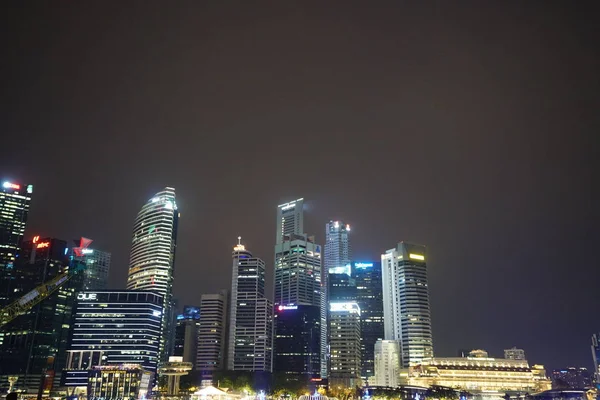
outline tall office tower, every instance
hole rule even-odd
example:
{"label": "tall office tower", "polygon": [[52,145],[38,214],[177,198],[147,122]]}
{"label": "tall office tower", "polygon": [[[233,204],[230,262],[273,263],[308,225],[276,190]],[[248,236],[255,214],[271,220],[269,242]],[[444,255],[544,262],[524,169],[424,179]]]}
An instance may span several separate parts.
{"label": "tall office tower", "polygon": [[[321,331],[320,338],[320,360],[321,365],[319,375],[321,377],[325,377],[327,372],[326,354],[327,346],[327,328],[324,324],[326,314],[323,313],[322,281],[321,254],[321,246],[314,243],[314,238],[303,235],[292,234],[284,236],[283,242],[275,244],[275,286],[274,301],[277,306],[300,305],[317,307],[320,315],[319,326]],[[288,371],[289,362],[274,367],[277,371]],[[279,321],[276,325],[277,330],[281,325]],[[276,336],[276,340],[280,337],[279,331]],[[282,361],[282,357],[277,357],[277,360]],[[307,349],[310,344],[306,344]]]}
{"label": "tall office tower", "polygon": [[262,259],[254,257],[241,243],[241,237],[238,237],[238,244],[233,248],[232,259],[232,279],[228,350],[228,361],[227,366],[228,370],[245,371],[272,371],[273,333],[273,304],[265,298],[265,264]]}
{"label": "tall office tower", "polygon": [[33,187],[32,185],[22,185],[6,181],[4,181],[0,190],[0,305],[8,304],[10,295],[9,291],[10,281],[14,278],[12,274],[16,258],[20,248],[26,225],[30,204]]}
{"label": "tall office tower", "polygon": [[374,374],[374,346],[378,339],[383,339],[384,335],[382,286],[381,266],[380,262],[352,262],[352,275],[355,281],[356,289],[356,295],[355,299],[361,309],[362,355],[362,370],[361,375],[364,380],[369,380]]}
{"label": "tall office tower", "polygon": [[524,349],[519,349],[515,347],[512,347],[514,348],[504,350],[504,357],[505,359],[518,360],[526,360],[525,353]]}
{"label": "tall office tower", "polygon": [[188,306],[184,306],[183,313],[177,316],[175,331],[174,347],[173,356],[178,356],[183,358],[183,362],[190,362],[195,368],[198,342],[198,337],[200,322],[200,307]]}
{"label": "tall office tower", "polygon": [[69,253],[72,259],[85,264],[84,275],[83,290],[90,291],[106,289],[107,284],[111,259],[111,253],[93,249],[89,247],[93,240],[83,237],[75,241],[77,246],[72,248]]}
{"label": "tall office tower", "polygon": [[412,363],[419,363],[422,359],[433,357],[433,347],[430,310],[427,277],[426,250],[425,246],[400,242],[395,249],[391,249],[381,256],[382,268],[383,301],[384,317],[384,335],[386,340],[399,340],[401,347],[401,362],[403,367],[407,368]]}
{"label": "tall office tower", "polygon": [[200,313],[200,321],[198,337],[198,344],[196,362],[196,369],[200,371],[203,386],[212,385],[213,375],[214,371],[224,369],[226,365],[227,346],[226,342],[227,336],[227,326],[228,318],[227,314],[228,306],[228,294],[225,289],[220,292],[215,294],[204,294],[201,296]]}
{"label": "tall office tower", "polygon": [[592,339],[592,344],[591,348],[594,365],[594,376],[596,384],[598,389],[600,389],[600,333],[596,333],[598,334],[593,334]]}
{"label": "tall office tower", "polygon": [[328,273],[328,293],[329,303],[334,302],[342,302],[353,301],[356,299],[357,293],[356,280],[351,275],[350,270],[350,266],[348,266],[348,274],[344,273]]}
{"label": "tall office tower", "polygon": [[300,235],[304,233],[303,218],[303,198],[301,198],[278,206],[277,214],[276,235],[276,243],[281,243],[286,235],[294,235],[292,234]]}
{"label": "tall office tower", "polygon": [[400,385],[400,365],[401,357],[400,342],[395,340],[383,340],[379,339],[375,344],[374,351],[374,376],[373,383],[375,386],[396,387]]}
{"label": "tall office tower", "polygon": [[[42,385],[46,389],[51,389],[55,376],[58,380],[65,363],[65,356],[76,292],[82,288],[82,274],[74,276],[49,297],[3,327],[4,340],[0,348],[0,378],[3,382],[10,375],[18,376],[17,388],[36,392],[42,383],[40,382],[42,371],[46,371],[46,378]],[[36,237],[22,243],[20,254],[13,270],[14,279],[11,283],[10,291],[12,295],[11,300],[16,300],[42,284],[67,271],[69,267],[66,242],[58,239]]]}
{"label": "tall office tower", "polygon": [[149,291],[106,290],[102,291],[82,292],[77,294],[77,302],[70,343],[68,347],[66,367],[63,376],[65,386],[80,387],[86,385],[89,372],[93,367],[126,364],[139,364],[151,373],[156,373],[159,353],[163,306],[163,299],[160,294]]}
{"label": "tall office tower", "polygon": [[361,327],[360,308],[356,302],[331,302],[329,311],[330,335],[330,360],[329,385],[335,387],[341,386],[347,388],[353,388],[361,385]]}
{"label": "tall office tower", "polygon": [[154,291],[164,296],[163,325],[163,333],[161,337],[161,347],[159,361],[166,362],[170,353],[173,339],[172,337],[173,313],[174,308],[172,292],[177,235],[178,220],[179,216],[175,199],[175,192],[173,188],[167,187],[156,194],[142,207],[135,220],[132,238],[132,244],[127,285],[127,290],[145,290]]}
{"label": "tall office tower", "polygon": [[321,371],[321,319],[319,306],[311,305],[277,305],[275,309],[275,337],[274,364],[273,371],[285,374],[286,379],[303,381],[307,382],[311,379],[320,377]]}
{"label": "tall office tower", "polygon": [[[329,221],[326,225],[325,235],[326,234],[324,250],[324,266],[322,276],[323,287],[322,296],[322,325],[329,331],[328,319],[329,303],[332,299],[329,290],[331,286],[329,282],[331,276],[332,279],[341,278],[344,280],[340,270],[345,268],[349,269],[351,260],[351,250],[349,238],[350,232],[350,225],[340,221]],[[344,286],[344,282],[333,282],[333,285],[337,287]],[[338,298],[338,300],[353,300],[351,299],[346,299]],[[329,274],[339,274],[334,277]],[[351,274],[348,272],[349,279]],[[323,345],[327,346],[326,341]]]}
{"label": "tall office tower", "polygon": [[326,224],[326,238],[324,250],[324,268],[331,273],[330,269],[344,267],[350,265],[352,256],[350,242],[349,238],[350,234],[350,225],[340,221],[331,221]]}

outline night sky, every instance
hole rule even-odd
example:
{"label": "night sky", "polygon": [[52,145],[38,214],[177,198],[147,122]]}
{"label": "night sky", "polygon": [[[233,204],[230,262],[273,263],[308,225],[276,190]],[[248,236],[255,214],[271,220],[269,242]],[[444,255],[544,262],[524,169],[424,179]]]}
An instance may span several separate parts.
{"label": "night sky", "polygon": [[510,346],[524,347],[530,361],[551,367],[591,366],[590,336],[600,330],[598,311],[600,271],[597,253],[600,221],[598,209],[600,106],[600,52],[597,13],[585,2],[438,2],[295,1],[59,2],[3,2],[0,12],[0,85],[1,178],[35,185],[27,237],[37,234],[69,239],[84,236],[94,239],[94,247],[113,252],[110,286],[121,289],[125,286],[133,221],[144,202],[165,186],[175,186],[181,214],[175,276],[175,294],[181,304],[198,304],[201,294],[230,286],[232,248],[239,234],[254,255],[264,258],[272,275],[276,205],[300,197],[306,198],[305,230],[323,243],[325,222],[340,218],[352,225],[355,260],[375,259],[402,239],[427,245],[435,355],[455,356],[459,348],[485,348],[494,356]]}

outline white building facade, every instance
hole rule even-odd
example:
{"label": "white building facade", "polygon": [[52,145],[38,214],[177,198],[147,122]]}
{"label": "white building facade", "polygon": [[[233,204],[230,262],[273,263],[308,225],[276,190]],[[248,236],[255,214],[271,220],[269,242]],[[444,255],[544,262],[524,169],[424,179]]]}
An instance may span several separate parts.
{"label": "white building facade", "polygon": [[384,318],[384,336],[386,340],[396,340],[400,342],[401,352],[401,365],[406,368],[413,363],[418,363],[423,359],[433,357],[433,346],[429,297],[427,279],[426,249],[425,246],[401,242],[396,247],[381,255],[382,269],[383,302]]}

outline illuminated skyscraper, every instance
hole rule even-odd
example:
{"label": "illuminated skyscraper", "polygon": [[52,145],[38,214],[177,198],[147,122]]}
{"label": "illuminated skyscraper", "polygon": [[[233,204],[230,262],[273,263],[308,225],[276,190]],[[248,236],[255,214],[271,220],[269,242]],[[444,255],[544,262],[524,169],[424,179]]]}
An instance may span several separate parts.
{"label": "illuminated skyscraper", "polygon": [[228,369],[238,371],[272,371],[273,335],[273,304],[265,298],[265,264],[262,259],[254,257],[241,243],[241,236],[232,252],[232,279],[231,300],[228,348]]}
{"label": "illuminated skyscraper", "polygon": [[284,235],[299,234],[304,234],[303,219],[303,199],[301,198],[290,202],[279,205],[278,208],[276,230],[276,243],[281,243],[284,239]]}
{"label": "illuminated skyscraper", "polygon": [[340,221],[331,221],[326,224],[326,237],[324,249],[324,269],[330,273],[340,273],[339,269],[348,268],[348,270],[352,258],[350,241],[350,225]]}
{"label": "illuminated skyscraper", "polygon": [[[278,206],[275,252],[274,302],[276,306],[313,306],[318,311],[320,316],[318,326],[320,333],[319,343],[320,365],[319,376],[324,378],[327,374],[326,354],[327,350],[327,338],[326,313],[322,283],[322,273],[321,246],[315,243],[314,237],[302,233],[303,227],[303,214],[302,209],[303,199]],[[280,318],[276,325],[276,340],[284,340],[278,329],[282,329],[283,325]],[[285,372],[289,364],[273,366],[275,370]],[[283,359],[276,354],[275,359],[281,363]],[[276,349],[281,349],[285,346],[275,344]],[[311,310],[310,323],[314,323]],[[312,332],[314,327],[309,327],[308,330]],[[315,373],[311,366],[311,373]],[[298,316],[302,313],[294,313]],[[308,342],[305,347],[309,347]],[[314,346],[310,346],[314,350]]]}
{"label": "illuminated skyscraper", "polygon": [[11,274],[23,237],[26,225],[33,187],[32,185],[22,185],[15,183],[4,181],[0,190],[0,304],[8,302],[7,291],[10,284]]}
{"label": "illuminated skyscraper", "polygon": [[330,335],[330,360],[329,383],[330,387],[334,387],[341,386],[347,388],[353,388],[361,385],[361,333],[360,308],[356,302],[331,302],[329,311]]}
{"label": "illuminated skyscraper", "polygon": [[163,324],[163,333],[161,339],[160,361],[166,361],[170,352],[173,339],[173,300],[172,293],[178,221],[179,216],[175,199],[175,189],[167,187],[153,196],[142,208],[136,218],[134,225],[127,286],[127,290],[140,290],[153,291],[162,295],[164,299]]}
{"label": "illuminated skyscraper", "polygon": [[391,249],[381,256],[382,270],[383,301],[384,319],[384,335],[386,340],[396,340],[400,342],[402,366],[406,368],[411,363],[419,363],[422,359],[433,357],[433,347],[429,298],[427,279],[426,246],[400,242],[395,249]]}
{"label": "illuminated skyscraper", "polygon": [[[363,379],[368,379],[374,375],[374,346],[378,339],[383,339],[384,335],[383,310],[381,265],[380,262],[352,262],[352,275],[355,281],[356,289],[356,295],[355,300],[359,305],[361,312],[361,330],[362,352],[362,375]],[[368,383],[372,383],[370,379]]]}

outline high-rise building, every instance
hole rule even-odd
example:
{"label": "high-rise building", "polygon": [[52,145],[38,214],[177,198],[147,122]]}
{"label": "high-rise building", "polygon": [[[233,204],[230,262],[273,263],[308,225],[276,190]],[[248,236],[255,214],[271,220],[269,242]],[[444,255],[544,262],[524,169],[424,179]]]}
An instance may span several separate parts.
{"label": "high-rise building", "polygon": [[[65,364],[65,354],[67,346],[76,292],[82,289],[82,274],[74,276],[49,297],[3,327],[4,340],[0,348],[0,379],[4,380],[8,376],[19,376],[17,387],[37,392],[41,386],[45,390],[51,389],[54,383],[54,379],[59,380],[61,371]],[[31,240],[22,242],[20,254],[12,272],[13,278],[10,282],[11,301],[16,300],[42,284],[67,271],[70,263],[67,254],[67,241],[51,238],[42,238],[36,236]],[[41,382],[42,373],[45,373],[45,380]]]}
{"label": "high-rise building", "polygon": [[523,349],[519,349],[515,347],[512,347],[514,348],[504,350],[504,359],[521,360],[526,360],[525,352]]}
{"label": "high-rise building", "polygon": [[195,367],[197,352],[199,325],[200,327],[200,307],[188,306],[184,306],[183,313],[177,316],[175,331],[174,347],[173,356],[181,357],[183,362],[189,362]]}
{"label": "high-rise building", "polygon": [[419,363],[422,359],[433,357],[433,346],[427,275],[426,252],[425,246],[400,242],[395,249],[391,249],[381,256],[384,318],[384,335],[386,340],[399,340],[401,348],[401,365],[406,368],[412,363]]}
{"label": "high-rise building", "polygon": [[328,293],[329,303],[334,302],[341,302],[354,301],[357,295],[356,280],[351,275],[350,270],[351,266],[348,266],[348,274],[344,273],[328,273]]}
{"label": "high-rise building", "polygon": [[166,187],[147,201],[138,214],[134,224],[127,286],[127,290],[139,290],[154,291],[164,297],[163,324],[163,332],[161,339],[160,361],[167,361],[172,345],[174,303],[172,293],[178,222],[179,216],[175,199],[175,192],[173,188]]}
{"label": "high-rise building", "polygon": [[330,273],[335,273],[330,269],[339,268],[343,268],[349,266],[352,258],[350,240],[350,225],[340,221],[331,221],[326,224],[326,236],[324,250],[324,268]]}
{"label": "high-rise building", "polygon": [[156,373],[159,354],[163,306],[163,298],[159,293],[149,291],[105,290],[103,291],[83,292],[77,293],[77,302],[70,342],[67,353],[67,366],[64,375],[66,386],[85,386],[89,370],[97,366],[128,364],[139,364],[151,373]]}
{"label": "high-rise building", "polygon": [[382,291],[382,283],[381,266],[380,262],[352,262],[352,275],[354,279],[356,288],[356,295],[355,300],[359,305],[361,312],[361,324],[362,370],[361,374],[362,378],[370,383],[369,378],[374,377],[374,349],[376,341],[384,338],[383,306]]}
{"label": "high-rise building", "polygon": [[284,236],[293,234],[300,235],[304,233],[303,220],[303,199],[301,198],[290,202],[279,205],[277,212],[276,235],[276,243],[280,243],[284,241]]}
{"label": "high-rise building", "polygon": [[583,389],[592,387],[593,377],[589,370],[583,367],[575,368],[574,366],[569,368],[553,370],[551,378],[552,380],[552,385],[553,389],[561,390],[578,389]]}
{"label": "high-rise building", "polygon": [[26,225],[31,199],[33,189],[33,185],[23,185],[11,182],[5,181],[0,189],[0,305],[4,305],[8,303],[11,296],[9,292],[10,282],[14,277],[12,274],[17,255],[20,249]]}
{"label": "high-rise building", "polygon": [[373,385],[387,387],[395,387],[399,386],[400,372],[400,361],[401,357],[400,342],[395,340],[383,340],[379,339],[375,344],[374,349],[374,374]]}
{"label": "high-rise building", "polygon": [[[350,269],[351,256],[350,235],[350,225],[340,221],[329,221],[326,225],[325,233],[324,258],[324,266],[322,274],[322,304],[321,308],[322,316],[322,324],[329,332],[329,301],[349,301],[353,300],[350,293],[353,284],[350,271],[347,273],[348,279],[344,277],[344,269]],[[330,288],[337,291],[333,294],[329,293]],[[322,345],[327,346],[326,340]],[[333,281],[330,285],[330,276]],[[328,361],[325,358],[324,363]]]}
{"label": "high-rise building", "polygon": [[591,348],[594,365],[594,376],[596,384],[598,389],[600,389],[600,333],[596,333],[598,334],[593,334],[592,339],[592,344]]}
{"label": "high-rise building", "polygon": [[265,264],[262,259],[253,257],[252,253],[241,244],[241,237],[238,237],[238,244],[233,248],[232,259],[232,279],[228,350],[228,369],[239,371],[272,371],[273,335],[273,305],[265,296]]}
{"label": "high-rise building", "polygon": [[198,337],[198,344],[196,362],[196,369],[201,373],[202,385],[212,385],[214,371],[220,370],[225,368],[227,364],[226,356],[227,352],[226,341],[227,337],[228,307],[228,294],[226,290],[222,290],[221,292],[213,294],[204,294],[201,296],[200,313],[200,323]]}
{"label": "high-rise building", "polygon": [[[303,235],[292,234],[284,236],[283,242],[275,244],[275,284],[274,301],[276,306],[282,306],[299,305],[316,307],[320,314],[319,327],[321,331],[320,342],[320,377],[326,377],[327,369],[326,357],[327,339],[326,314],[323,308],[321,254],[321,246],[314,242],[314,238]],[[289,364],[276,365],[275,370],[285,371]],[[282,336],[277,333],[275,341]],[[281,325],[279,321],[276,325],[277,330]],[[276,349],[283,347],[275,345]],[[279,361],[283,359],[276,356]],[[309,347],[309,343],[304,346]]]}
{"label": "high-rise building", "polygon": [[106,252],[95,249],[89,247],[93,240],[83,237],[76,241],[77,246],[70,249],[70,256],[77,261],[85,264],[83,290],[90,291],[105,289],[107,285],[110,267],[111,257],[111,253]]}
{"label": "high-rise building", "polygon": [[275,332],[274,371],[285,373],[288,379],[303,381],[307,382],[311,379],[320,377],[321,373],[321,326],[320,307],[315,305],[277,305],[275,309]]}
{"label": "high-rise building", "polygon": [[330,352],[330,358],[329,385],[335,387],[341,386],[347,388],[353,388],[360,385],[361,381],[361,329],[360,308],[356,302],[331,302],[329,312],[330,336],[329,340]]}

